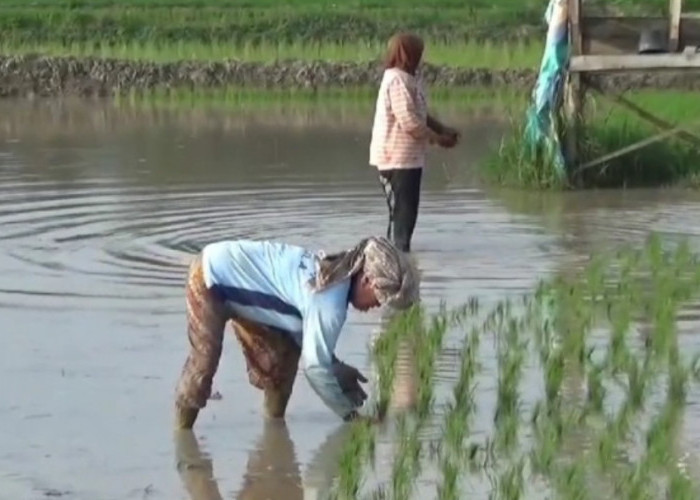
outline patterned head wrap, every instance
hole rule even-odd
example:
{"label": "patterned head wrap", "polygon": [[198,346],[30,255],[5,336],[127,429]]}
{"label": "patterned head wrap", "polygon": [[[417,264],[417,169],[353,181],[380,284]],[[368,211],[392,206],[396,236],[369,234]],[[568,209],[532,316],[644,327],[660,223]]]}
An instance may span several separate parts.
{"label": "patterned head wrap", "polygon": [[417,271],[409,259],[389,239],[382,237],[370,237],[362,240],[353,248],[333,255],[321,255],[318,272],[315,279],[310,283],[314,290],[320,291],[339,281],[346,279],[362,271],[372,280],[377,298],[381,304],[387,304],[398,309],[404,309],[410,307],[418,298],[418,275]]}

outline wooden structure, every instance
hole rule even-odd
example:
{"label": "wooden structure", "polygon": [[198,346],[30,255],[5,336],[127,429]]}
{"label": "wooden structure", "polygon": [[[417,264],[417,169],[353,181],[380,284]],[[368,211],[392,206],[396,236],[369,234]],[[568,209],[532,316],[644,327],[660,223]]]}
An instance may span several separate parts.
{"label": "wooden structure", "polygon": [[[684,127],[676,127],[653,115],[620,95],[610,95],[590,83],[586,75],[616,72],[700,71],[700,13],[683,13],[682,0],[669,0],[668,17],[584,16],[581,0],[568,0],[568,7],[570,52],[569,71],[564,91],[564,109],[566,120],[566,156],[572,173],[593,167],[657,141],[676,135],[700,147],[700,139]],[[582,123],[584,94],[587,88],[591,89],[634,112],[642,119],[662,130],[658,135],[581,165],[579,161],[578,137]],[[638,53],[640,38],[645,30],[661,30],[668,45],[662,53]]]}

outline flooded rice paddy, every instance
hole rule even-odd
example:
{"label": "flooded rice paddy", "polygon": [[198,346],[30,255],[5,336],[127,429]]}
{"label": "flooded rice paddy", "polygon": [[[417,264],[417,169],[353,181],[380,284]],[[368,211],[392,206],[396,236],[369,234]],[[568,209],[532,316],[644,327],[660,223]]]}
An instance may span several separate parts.
{"label": "flooded rice paddy", "polygon": [[[189,257],[209,241],[236,237],[276,239],[331,250],[350,246],[366,234],[383,234],[386,226],[386,207],[374,171],[366,164],[371,114],[321,109],[299,112],[275,109],[252,111],[150,109],[83,101],[8,101],[0,102],[0,330],[3,340],[0,364],[0,499],[252,499],[324,498],[338,472],[334,465],[347,430],[312,392],[303,377],[298,378],[285,424],[262,422],[261,394],[248,384],[242,356],[229,333],[214,386],[222,398],[208,403],[192,433],[173,434],[171,409],[174,385],[186,354],[184,279]],[[581,266],[591,252],[623,243],[641,243],[652,230],[672,239],[700,236],[700,193],[667,189],[544,194],[489,190],[478,184],[475,163],[497,144],[506,125],[503,118],[485,113],[470,115],[445,111],[440,115],[461,128],[464,141],[455,151],[432,153],[426,174],[413,252],[422,273],[421,295],[428,308],[436,309],[441,301],[456,306],[475,296],[486,305],[530,291],[541,278]],[[382,312],[351,313],[336,354],[369,374],[368,346],[382,324]],[[496,352],[485,342],[479,405],[473,432],[484,433],[492,424],[497,368]],[[683,424],[682,454],[692,475],[698,475],[696,454],[700,443],[700,394],[691,388]],[[697,333],[700,317],[692,306],[683,315],[681,340],[685,349],[700,349]],[[448,348],[438,361],[436,383],[454,385],[459,360]],[[399,370],[397,398],[410,400],[414,383],[409,368]],[[434,494],[429,469],[418,484]],[[383,460],[379,449],[378,475],[391,466],[389,454]],[[471,491],[471,498],[488,498],[482,484]],[[522,389],[527,400],[529,384],[526,368]],[[424,439],[440,430],[428,427]]]}

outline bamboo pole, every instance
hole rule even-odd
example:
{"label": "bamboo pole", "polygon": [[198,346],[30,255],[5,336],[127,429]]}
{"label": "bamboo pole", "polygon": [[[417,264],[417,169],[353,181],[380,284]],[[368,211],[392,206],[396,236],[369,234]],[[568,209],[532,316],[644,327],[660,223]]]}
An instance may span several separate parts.
{"label": "bamboo pole", "polygon": [[[579,151],[578,138],[580,135],[582,112],[582,99],[581,78],[580,74],[569,72],[567,76],[567,80],[564,92],[564,112],[566,123],[566,160],[569,165],[576,165],[578,162]],[[583,46],[580,26],[581,12],[581,0],[568,0],[569,33],[569,37],[572,55],[578,56],[582,55],[582,48]]]}
{"label": "bamboo pole", "polygon": [[[673,125],[660,118],[655,116],[620,94],[614,94],[610,95],[596,84],[588,83],[589,86],[603,97],[613,102],[622,106],[638,115],[642,119],[650,123],[661,130],[671,130]],[[684,131],[680,131],[678,134],[680,138],[700,148],[700,137],[690,132]]]}
{"label": "bamboo pole", "polygon": [[670,130],[665,131],[622,148],[618,150],[586,163],[576,169],[576,173],[579,173],[590,168],[594,167],[616,158],[632,152],[659,141],[672,136],[682,131],[686,131],[694,126],[700,124],[700,120],[695,120],[687,125],[680,125]]}
{"label": "bamboo pole", "polygon": [[679,49],[680,25],[681,21],[682,5],[682,0],[669,0],[670,27],[669,28],[669,52],[677,52]]}

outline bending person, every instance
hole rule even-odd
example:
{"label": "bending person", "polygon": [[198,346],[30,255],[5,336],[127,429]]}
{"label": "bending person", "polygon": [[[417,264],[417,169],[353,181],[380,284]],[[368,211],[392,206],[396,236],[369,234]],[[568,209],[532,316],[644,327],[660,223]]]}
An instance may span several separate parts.
{"label": "bending person", "polygon": [[232,320],[235,333],[244,353],[250,383],[264,392],[265,415],[272,418],[283,418],[292,390],[299,360],[303,361],[305,375],[312,388],[330,409],[346,421],[354,418],[367,397],[360,383],[367,381],[359,371],[337,359],[334,350],[346,318],[349,303],[362,312],[384,304],[400,309],[407,308],[416,300],[418,289],[416,268],[387,238],[370,237],[361,240],[355,247],[332,255],[318,254],[301,247],[278,242],[241,240],[215,242],[205,246],[190,266],[187,287],[187,312],[190,349],[176,389],[176,428],[191,428],[210,395],[213,378],[218,367],[226,321]]}

